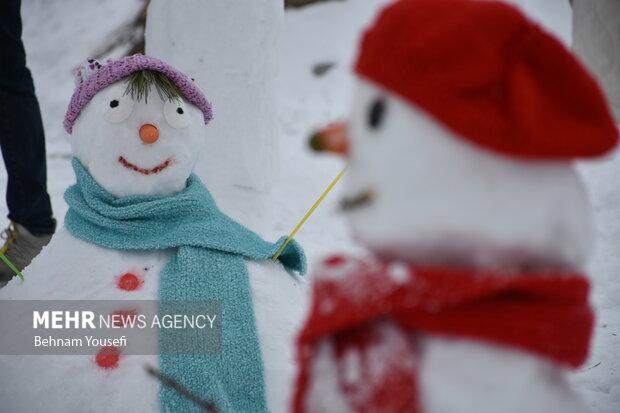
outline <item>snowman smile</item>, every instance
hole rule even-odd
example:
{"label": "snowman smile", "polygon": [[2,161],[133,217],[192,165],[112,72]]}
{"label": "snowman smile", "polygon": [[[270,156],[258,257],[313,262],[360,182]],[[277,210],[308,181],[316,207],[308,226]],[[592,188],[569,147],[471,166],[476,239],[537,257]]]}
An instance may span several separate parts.
{"label": "snowman smile", "polygon": [[128,169],[132,170],[141,174],[146,175],[156,174],[162,171],[168,167],[173,163],[173,158],[171,157],[167,159],[163,162],[151,168],[143,168],[136,165],[130,162],[125,158],[123,156],[119,156],[118,161],[122,166]]}
{"label": "snowman smile", "polygon": [[374,191],[371,189],[366,189],[352,196],[343,198],[340,204],[342,210],[347,211],[361,207],[370,203],[374,200],[376,196]]}

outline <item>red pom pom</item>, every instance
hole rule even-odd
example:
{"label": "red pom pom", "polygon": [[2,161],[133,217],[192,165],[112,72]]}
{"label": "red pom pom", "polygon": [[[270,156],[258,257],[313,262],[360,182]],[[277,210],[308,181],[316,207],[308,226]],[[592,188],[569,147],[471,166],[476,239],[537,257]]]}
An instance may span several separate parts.
{"label": "red pom pom", "polygon": [[143,280],[138,276],[132,273],[126,273],[117,278],[117,287],[122,290],[129,291],[133,291],[139,289],[143,283]]}
{"label": "red pom pom", "polygon": [[98,366],[104,369],[112,369],[117,368],[120,358],[120,350],[116,347],[108,346],[106,347],[102,347],[97,354],[95,360]]}

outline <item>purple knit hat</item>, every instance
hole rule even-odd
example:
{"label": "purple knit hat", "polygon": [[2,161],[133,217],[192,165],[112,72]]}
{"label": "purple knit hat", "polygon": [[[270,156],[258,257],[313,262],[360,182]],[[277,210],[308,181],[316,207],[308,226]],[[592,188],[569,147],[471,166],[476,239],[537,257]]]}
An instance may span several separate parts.
{"label": "purple knit hat", "polygon": [[197,107],[203,112],[205,125],[212,119],[212,109],[211,105],[192,79],[161,60],[146,55],[137,54],[117,59],[110,59],[103,65],[95,60],[89,60],[87,64],[76,71],[76,88],[72,96],[64,121],[64,128],[71,135],[73,126],[81,111],[90,101],[98,91],[114,83],[127,77],[133,73],[142,70],[152,70],[162,73],[172,80],[180,90],[185,99]]}

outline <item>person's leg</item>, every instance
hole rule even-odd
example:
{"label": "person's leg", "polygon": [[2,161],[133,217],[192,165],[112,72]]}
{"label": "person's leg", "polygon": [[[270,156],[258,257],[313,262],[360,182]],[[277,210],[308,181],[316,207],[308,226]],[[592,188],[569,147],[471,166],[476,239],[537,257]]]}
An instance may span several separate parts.
{"label": "person's leg", "polygon": [[[8,217],[13,223],[2,233],[5,243],[0,250],[19,270],[24,269],[49,241],[55,229],[50,200],[46,187],[46,166],[44,132],[39,106],[35,95],[32,77],[26,66],[25,52],[21,39],[22,26],[20,12],[21,0],[0,0],[0,146],[8,177],[6,197],[9,212]],[[14,276],[12,269],[0,262],[0,289]]]}
{"label": "person's leg", "polygon": [[22,27],[20,13],[20,0],[1,0],[0,5],[0,67],[0,144],[8,176],[7,199],[10,220],[21,225],[34,235],[52,234],[55,228],[49,196],[46,187],[46,166],[44,134],[39,106],[35,95],[32,77],[26,66],[25,52],[21,39]]}

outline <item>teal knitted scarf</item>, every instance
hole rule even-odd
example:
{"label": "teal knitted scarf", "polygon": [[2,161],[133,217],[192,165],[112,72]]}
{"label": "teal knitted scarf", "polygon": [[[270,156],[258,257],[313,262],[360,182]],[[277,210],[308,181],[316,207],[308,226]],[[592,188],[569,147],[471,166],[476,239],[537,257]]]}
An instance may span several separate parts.
{"label": "teal knitted scarf", "polygon": [[[76,237],[104,247],[122,250],[154,250],[175,248],[176,252],[166,265],[160,275],[159,300],[216,300],[220,301],[221,351],[214,355],[200,356],[178,355],[174,356],[160,355],[160,369],[163,374],[173,378],[196,396],[215,403],[219,412],[268,412],[265,396],[262,360],[254,317],[251,292],[245,260],[268,260],[278,249],[284,238],[275,243],[267,242],[220,211],[207,189],[196,175],[191,175],[183,192],[169,196],[146,196],[140,195],[116,198],[98,185],[78,160],[74,159],[72,164],[78,181],[65,192],[65,199],[69,206],[65,219],[66,228]],[[197,406],[168,387],[160,388],[160,406],[162,411],[183,412],[198,411]],[[286,268],[304,274],[306,269],[305,256],[300,246],[293,241],[279,259]]]}

